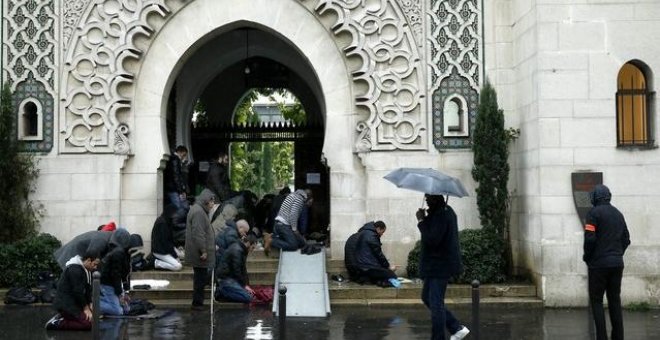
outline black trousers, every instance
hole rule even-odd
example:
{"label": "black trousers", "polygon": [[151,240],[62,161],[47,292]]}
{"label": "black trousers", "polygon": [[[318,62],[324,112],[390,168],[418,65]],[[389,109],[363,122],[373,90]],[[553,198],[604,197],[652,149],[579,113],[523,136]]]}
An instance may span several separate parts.
{"label": "black trousers", "polygon": [[193,267],[193,291],[192,306],[202,306],[204,302],[204,289],[209,279],[208,268],[204,267]]}
{"label": "black trousers", "polygon": [[386,281],[392,278],[397,278],[397,276],[394,272],[387,268],[370,268],[365,270],[363,269],[356,268],[351,276],[352,276],[352,280],[361,284],[364,283],[369,282],[373,284],[381,285],[385,284],[389,285],[390,284]]}
{"label": "black trousers", "polygon": [[623,340],[624,336],[621,301],[620,296],[623,267],[616,267],[612,268],[589,268],[588,273],[589,297],[591,302],[596,331],[597,340],[608,340],[603,302],[603,295],[606,294],[608,302],[608,307],[611,325],[612,325],[611,340]]}

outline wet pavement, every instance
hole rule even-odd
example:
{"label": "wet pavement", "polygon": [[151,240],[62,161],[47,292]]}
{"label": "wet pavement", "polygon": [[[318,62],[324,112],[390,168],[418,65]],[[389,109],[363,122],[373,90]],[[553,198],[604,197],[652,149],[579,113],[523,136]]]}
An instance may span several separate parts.
{"label": "wet pavement", "polygon": [[[286,329],[286,337],[282,337],[277,318],[265,307],[219,309],[214,314],[212,328],[210,312],[192,312],[186,309],[158,310],[165,315],[158,319],[144,320],[103,320],[101,324],[101,339],[291,339],[295,340],[320,339],[374,340],[379,339],[430,339],[430,315],[423,307],[413,306],[370,307],[360,306],[335,306],[329,318],[288,318]],[[575,340],[590,339],[586,309],[505,308],[494,306],[485,306],[481,308],[480,339],[568,339]],[[91,339],[92,332],[77,332],[45,331],[44,324],[54,314],[49,306],[1,306],[0,311],[0,339]],[[660,309],[642,312],[624,311],[624,317],[626,338],[638,340],[649,339],[660,339]],[[461,321],[473,330],[469,306],[453,306],[452,310]]]}

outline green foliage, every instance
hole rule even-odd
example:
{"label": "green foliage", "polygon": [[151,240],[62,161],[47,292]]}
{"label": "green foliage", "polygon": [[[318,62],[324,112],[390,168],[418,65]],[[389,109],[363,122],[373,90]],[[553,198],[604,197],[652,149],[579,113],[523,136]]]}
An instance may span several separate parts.
{"label": "green foliage", "polygon": [[650,310],[651,309],[651,305],[647,302],[634,302],[627,304],[625,307],[626,310],[637,312],[646,312]]}
{"label": "green foliage", "polygon": [[7,243],[14,242],[33,234],[38,225],[38,215],[37,210],[29,198],[29,194],[34,190],[34,184],[39,172],[36,166],[36,161],[32,154],[21,152],[21,146],[15,137],[14,110],[12,103],[12,96],[9,85],[5,84],[1,92],[0,125],[0,173],[3,177],[0,181],[0,210],[2,214],[0,221],[0,243]]}
{"label": "green foliage", "polygon": [[0,244],[0,286],[5,287],[15,286],[32,287],[36,284],[38,274],[43,271],[49,271],[57,275],[61,274],[61,269],[55,261],[52,253],[61,246],[61,242],[49,234],[39,234],[39,235],[26,238],[13,244]]}
{"label": "green foliage", "polygon": [[421,249],[421,241],[417,241],[413,249],[408,254],[406,270],[407,272],[408,278],[415,278],[419,277],[419,264]]}
{"label": "green foliage", "polygon": [[471,283],[475,278],[482,283],[498,283],[503,282],[506,278],[504,273],[505,267],[504,255],[505,245],[502,238],[488,230],[484,229],[464,229],[459,232],[459,239],[464,269],[463,273],[458,277],[458,282],[465,283]]}
{"label": "green foliage", "polygon": [[[260,196],[266,193],[272,193],[287,184],[293,176],[294,166],[293,162],[294,148],[292,142],[233,142],[231,146],[231,185],[234,190],[249,190]],[[279,89],[261,88],[263,89],[252,89],[238,106],[234,116],[234,122],[239,124],[258,123],[260,118],[252,109],[252,102],[257,98],[257,94],[269,96],[274,100],[274,93],[284,94],[287,90]],[[297,123],[304,122],[305,113],[297,99],[293,106],[286,106],[281,103],[277,103],[285,119],[293,121]]]}
{"label": "green foliage", "polygon": [[507,212],[508,194],[507,185],[509,173],[508,154],[507,144],[511,134],[504,129],[504,114],[498,107],[496,90],[487,81],[480,94],[480,100],[473,138],[474,164],[471,175],[478,184],[477,191],[477,203],[481,221],[483,228],[494,231],[501,236],[507,232]]}
{"label": "green foliage", "polygon": [[[478,279],[482,283],[497,283],[502,282],[506,279],[503,273],[505,263],[503,259],[504,243],[499,237],[493,233],[483,229],[467,229],[459,232],[459,239],[464,270],[462,274],[457,278],[457,282],[464,283],[471,283],[473,279]],[[408,259],[406,268],[409,279],[419,277],[419,263],[421,248],[421,241],[418,241],[408,255]]]}

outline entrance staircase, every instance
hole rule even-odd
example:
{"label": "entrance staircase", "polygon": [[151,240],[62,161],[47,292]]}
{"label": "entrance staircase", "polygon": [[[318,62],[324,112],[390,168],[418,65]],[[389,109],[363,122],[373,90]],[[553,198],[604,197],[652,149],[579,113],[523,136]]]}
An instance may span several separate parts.
{"label": "entrance staircase", "polygon": [[[372,285],[361,285],[348,281],[338,282],[330,277],[339,274],[345,278],[349,278],[342,260],[331,259],[326,257],[326,268],[330,302],[331,306],[346,305],[367,305],[371,306],[384,305],[423,305],[420,298],[422,287],[421,282],[404,283],[401,288],[383,288]],[[174,307],[187,307],[191,305],[192,291],[192,268],[187,266],[178,272],[155,270],[141,271],[132,273],[132,280],[146,279],[167,280],[171,283],[165,289],[136,289],[131,292],[132,298],[145,298],[159,306]],[[480,289],[481,303],[511,306],[542,307],[544,303],[537,296],[536,287],[532,284],[502,284],[498,285],[483,285]],[[279,252],[273,251],[268,258],[261,250],[255,250],[248,256],[248,271],[251,285],[275,285],[279,262]],[[470,285],[449,285],[446,295],[446,304],[471,304],[471,293],[472,289]],[[225,302],[219,303],[213,302],[221,308],[242,307],[242,304]],[[211,288],[207,285],[205,303],[210,304]]]}

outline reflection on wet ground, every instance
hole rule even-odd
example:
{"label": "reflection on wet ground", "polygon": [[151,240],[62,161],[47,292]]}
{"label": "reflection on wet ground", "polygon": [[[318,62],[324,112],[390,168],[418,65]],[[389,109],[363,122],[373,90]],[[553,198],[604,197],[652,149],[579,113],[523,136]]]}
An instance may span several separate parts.
{"label": "reflection on wet ground", "polygon": [[[161,318],[149,320],[103,320],[101,324],[101,339],[287,339],[291,340],[320,339],[374,340],[379,339],[429,339],[431,330],[429,313],[422,307],[404,307],[400,306],[384,307],[340,306],[333,308],[333,315],[327,318],[288,318],[285,337],[269,309],[261,307],[221,309],[214,312],[212,328],[211,314],[207,312],[192,312],[186,309],[167,310]],[[575,340],[590,339],[587,309],[570,309],[508,308],[484,306],[481,311],[480,339],[570,339]],[[49,306],[0,306],[0,339],[82,339],[91,338],[91,332],[63,332],[45,331],[43,325],[53,314]],[[639,340],[644,339],[660,339],[660,309],[646,312],[624,312],[626,338]],[[472,330],[470,307],[453,307],[453,312]]]}

